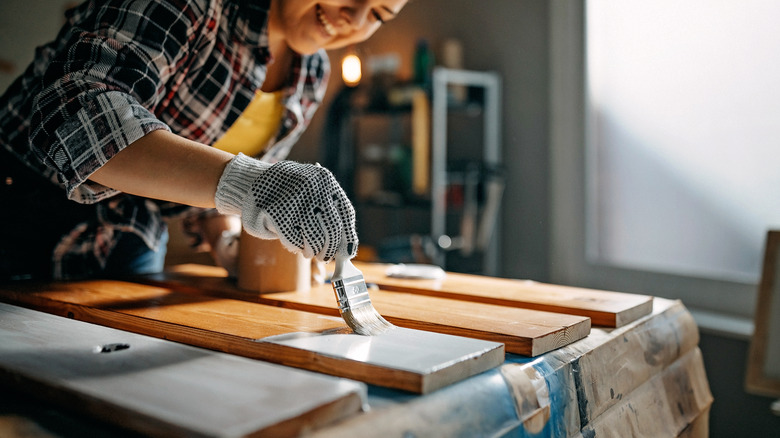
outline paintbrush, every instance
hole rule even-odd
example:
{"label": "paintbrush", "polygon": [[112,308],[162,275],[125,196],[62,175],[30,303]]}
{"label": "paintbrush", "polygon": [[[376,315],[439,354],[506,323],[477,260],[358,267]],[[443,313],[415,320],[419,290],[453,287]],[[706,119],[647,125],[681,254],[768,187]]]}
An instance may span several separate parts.
{"label": "paintbrush", "polygon": [[338,303],[340,314],[350,328],[358,334],[371,336],[380,334],[394,327],[377,312],[371,303],[367,287],[362,272],[355,267],[348,258],[338,255],[335,259],[335,270],[331,280]]}

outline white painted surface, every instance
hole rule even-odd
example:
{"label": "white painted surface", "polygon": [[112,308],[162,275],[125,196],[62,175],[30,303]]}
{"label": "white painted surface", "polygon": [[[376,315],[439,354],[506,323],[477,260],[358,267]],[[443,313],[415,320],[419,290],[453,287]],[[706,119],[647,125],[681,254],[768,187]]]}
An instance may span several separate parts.
{"label": "white painted surface", "polygon": [[[500,351],[503,362],[503,344],[475,339],[397,327],[381,334],[373,336],[360,336],[350,332],[322,333],[296,333],[265,338],[263,341],[289,346],[329,356],[340,357],[347,359],[388,368],[404,370],[423,375],[429,375],[468,365],[468,360],[481,358],[491,352]],[[492,360],[480,359],[487,364]],[[499,364],[494,362],[491,367]]]}

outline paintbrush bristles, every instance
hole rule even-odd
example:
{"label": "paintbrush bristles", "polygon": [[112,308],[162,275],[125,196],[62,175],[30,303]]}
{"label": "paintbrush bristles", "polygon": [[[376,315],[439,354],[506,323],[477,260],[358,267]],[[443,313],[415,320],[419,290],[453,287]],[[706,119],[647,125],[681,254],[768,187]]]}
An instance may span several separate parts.
{"label": "paintbrush bristles", "polygon": [[[332,283],[342,317],[350,328],[357,333],[363,335],[378,335],[395,326],[385,320],[374,308],[371,302],[363,275],[348,259],[336,259],[336,270],[332,279]],[[350,275],[345,279],[344,274]]]}
{"label": "paintbrush bristles", "polygon": [[394,327],[393,325],[388,322],[369,304],[361,306],[357,308],[352,308],[341,311],[341,316],[349,327],[355,332],[361,335],[373,336],[381,334]]}

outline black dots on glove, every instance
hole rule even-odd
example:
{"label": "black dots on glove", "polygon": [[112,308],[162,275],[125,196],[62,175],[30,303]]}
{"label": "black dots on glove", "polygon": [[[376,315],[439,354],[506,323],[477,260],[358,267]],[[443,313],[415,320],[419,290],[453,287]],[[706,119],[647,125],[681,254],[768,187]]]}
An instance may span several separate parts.
{"label": "black dots on glove", "polygon": [[[251,199],[247,199],[246,209],[251,206],[251,211],[242,211],[242,221],[247,231],[252,232],[252,227],[265,227],[264,219],[270,219],[272,227],[284,244],[298,248],[308,257],[316,256],[319,260],[330,260],[340,248],[344,248],[350,243],[354,248],[357,243],[354,209],[340,186],[330,171],[322,167],[288,161],[281,161],[270,167],[255,179],[250,190]],[[341,242],[346,237],[347,242]]]}

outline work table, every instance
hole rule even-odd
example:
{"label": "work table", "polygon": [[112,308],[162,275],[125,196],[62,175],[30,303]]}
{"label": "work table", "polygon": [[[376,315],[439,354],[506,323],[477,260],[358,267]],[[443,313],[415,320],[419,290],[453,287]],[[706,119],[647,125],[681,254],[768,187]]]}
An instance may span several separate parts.
{"label": "work table", "polygon": [[[436,385],[429,390],[423,386],[400,389],[394,384],[352,371],[349,379],[366,391],[350,388],[342,399],[342,413],[329,420],[318,414],[316,427],[280,429],[319,437],[352,436],[535,436],[625,436],[641,432],[644,436],[707,436],[709,409],[712,400],[698,345],[698,329],[682,302],[652,297],[646,315],[633,315],[631,321],[614,321],[614,328],[590,323],[590,318],[579,315],[563,318],[570,331],[582,331],[585,317],[588,330],[570,340],[558,335],[560,345],[538,354],[520,354],[501,351],[500,360],[495,357],[493,334],[438,317],[416,313],[418,328],[425,327],[443,334],[454,328],[458,334],[489,339],[478,342],[484,367],[461,379],[462,369],[440,377],[436,371],[420,371]],[[291,317],[325,321],[323,327],[338,323],[328,308],[300,295],[244,298],[227,279],[206,267],[184,268],[159,278],[136,279],[123,283],[94,283],[8,284],[0,287],[0,301],[53,314],[102,325],[155,338],[166,345],[189,344],[211,355],[241,356],[249,363],[267,364],[252,355],[251,336],[220,322],[219,315],[235,320],[234,312],[251,313],[258,309],[276,309]],[[56,425],[53,436],[80,436],[88,432],[115,431],[115,425],[106,425],[92,417],[73,414],[47,402],[41,411],[24,386],[14,385],[13,373],[0,357],[0,382],[26,399],[20,406],[8,400],[7,391],[0,404],[0,435],[46,436],[46,425]],[[340,368],[312,367],[322,360],[317,352],[305,355],[309,359],[274,365],[284,369],[316,371],[316,376],[339,375]],[[367,265],[362,267],[370,283],[377,279],[380,291],[371,293],[379,311],[381,294],[406,293],[401,283],[384,280]],[[450,280],[489,292],[498,279],[462,277],[448,273]],[[448,283],[425,286],[432,300],[453,299],[457,288]],[[573,292],[586,295],[592,292],[552,285],[530,284],[530,295],[536,287],[548,297]],[[522,292],[506,295],[486,293],[493,302],[471,304],[509,307]],[[184,310],[210,313],[211,326],[192,324],[180,329],[191,318]],[[411,324],[401,310],[388,308],[394,324]],[[108,302],[102,294],[114,289],[121,290],[123,298]],[[543,338],[537,328],[530,335],[509,331],[501,336]],[[362,396],[362,408],[345,402]],[[381,375],[385,372],[381,363],[370,368]],[[547,310],[522,310],[545,313],[553,305],[546,301]],[[281,322],[300,328],[294,320]],[[606,308],[608,295],[600,295]],[[122,434],[133,435],[132,431],[120,429]],[[304,312],[300,307],[318,305]],[[397,347],[399,356],[404,354],[404,347]],[[521,284],[504,283],[510,289]],[[541,344],[550,348],[550,339]]]}

